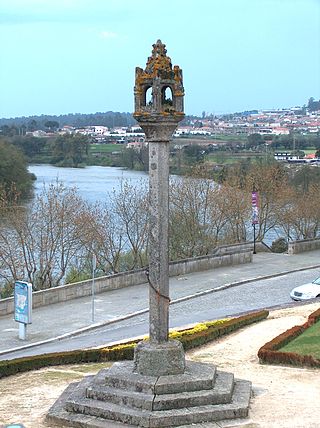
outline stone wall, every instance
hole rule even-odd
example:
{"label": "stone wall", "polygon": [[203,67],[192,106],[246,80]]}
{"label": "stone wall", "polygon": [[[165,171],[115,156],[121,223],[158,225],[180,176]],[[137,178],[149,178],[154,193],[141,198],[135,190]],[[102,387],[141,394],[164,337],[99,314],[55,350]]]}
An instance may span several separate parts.
{"label": "stone wall", "polygon": [[[194,272],[212,269],[223,266],[234,265],[251,262],[252,260],[252,251],[249,249],[243,249],[235,246],[232,251],[225,251],[220,255],[211,255],[177,261],[170,263],[169,270],[170,276],[176,276]],[[33,292],[33,308],[35,308],[73,299],[91,295],[92,291],[92,280],[88,280],[60,286],[50,289]],[[146,274],[144,269],[137,270],[101,277],[95,279],[95,293],[97,294],[108,291],[135,285],[147,282]],[[13,297],[0,300],[0,317],[14,312],[14,306]]]}
{"label": "stone wall", "polygon": [[237,251],[235,252],[224,253],[220,255],[210,255],[197,257],[192,259],[188,259],[171,262],[169,266],[169,276],[176,276],[185,274],[193,272],[197,272],[216,268],[224,266],[229,266],[247,263],[252,261],[252,251],[245,249],[244,250],[237,248]]}
{"label": "stone wall", "polygon": [[300,240],[294,241],[288,243],[288,254],[291,255],[303,252],[315,250],[320,249],[320,239],[315,238],[315,239]]}
{"label": "stone wall", "polygon": [[[246,242],[235,244],[226,245],[220,246],[216,248],[215,249],[212,254],[217,255],[222,255],[227,253],[231,253],[245,250],[248,251],[253,251],[254,244],[253,241],[248,241],[250,242]],[[271,252],[271,250],[269,246],[262,241],[256,241],[256,252]]]}

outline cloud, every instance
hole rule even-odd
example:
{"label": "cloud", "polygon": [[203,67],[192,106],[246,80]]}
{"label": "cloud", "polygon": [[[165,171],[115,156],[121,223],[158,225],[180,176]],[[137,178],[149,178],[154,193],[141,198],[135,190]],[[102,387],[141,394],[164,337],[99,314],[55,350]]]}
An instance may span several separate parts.
{"label": "cloud", "polygon": [[[40,0],[1,0],[0,5],[0,22],[4,24],[31,24],[45,22],[57,22],[65,20],[65,16],[67,16],[67,21],[72,14],[72,8],[75,3],[71,0],[56,0],[56,2]],[[60,12],[63,11],[63,14]]]}
{"label": "cloud", "polygon": [[103,15],[103,10],[95,13],[95,5],[98,0],[91,0],[90,4],[87,0],[0,0],[0,22],[4,24],[19,24],[50,23],[61,22],[70,23],[85,22],[93,18],[97,19]]}
{"label": "cloud", "polygon": [[117,37],[119,36],[115,33],[110,31],[100,31],[102,32],[100,34],[102,38],[107,39],[112,39]]}
{"label": "cloud", "polygon": [[5,24],[30,24],[42,22],[55,22],[76,23],[99,22],[109,20],[121,21],[127,16],[132,14],[136,9],[135,3],[127,0],[108,0],[104,2],[100,0],[0,0],[0,23]]}

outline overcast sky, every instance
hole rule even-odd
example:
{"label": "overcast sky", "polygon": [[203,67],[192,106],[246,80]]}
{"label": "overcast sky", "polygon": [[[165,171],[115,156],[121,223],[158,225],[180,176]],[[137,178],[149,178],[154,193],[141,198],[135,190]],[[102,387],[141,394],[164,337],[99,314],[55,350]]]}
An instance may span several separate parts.
{"label": "overcast sky", "polygon": [[0,0],[0,117],[14,117],[44,114],[89,113],[111,111],[132,112],[135,66],[144,67],[153,45],[159,37],[166,45],[173,64],[179,65],[183,70],[185,93],[185,110],[187,114],[200,114],[204,111],[216,114],[256,109],[289,107],[306,104],[309,97],[320,98],[320,0],[69,0]]}

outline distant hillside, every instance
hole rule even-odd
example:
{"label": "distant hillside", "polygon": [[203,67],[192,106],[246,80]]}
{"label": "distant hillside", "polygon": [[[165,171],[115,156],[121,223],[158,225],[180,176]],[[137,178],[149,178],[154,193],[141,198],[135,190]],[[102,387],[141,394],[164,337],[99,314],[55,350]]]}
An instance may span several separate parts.
{"label": "distant hillside", "polygon": [[[46,130],[47,128],[45,124],[50,121],[58,123],[60,128],[66,125],[73,126],[78,128],[88,126],[107,126],[108,128],[121,127],[121,126],[128,127],[138,124],[131,113],[107,111],[109,112],[98,112],[90,114],[83,114],[79,113],[60,115],[37,115],[25,117],[5,118],[0,118],[0,128],[6,126],[19,128],[23,127],[28,131],[32,131],[41,129]],[[200,119],[195,116],[187,116],[180,124],[186,124],[191,120],[195,120]]]}
{"label": "distant hillside", "polygon": [[6,125],[10,126],[14,125],[18,127],[24,126],[28,128],[39,129],[45,129],[45,123],[49,121],[55,121],[59,123],[59,127],[63,127],[64,125],[68,125],[76,127],[80,127],[94,125],[111,127],[126,126],[131,126],[137,123],[136,122],[130,113],[123,113],[110,111],[105,113],[99,112],[88,114],[80,114],[80,113],[60,115],[46,115],[23,117],[19,117],[7,119],[5,118],[0,119],[0,127]]}

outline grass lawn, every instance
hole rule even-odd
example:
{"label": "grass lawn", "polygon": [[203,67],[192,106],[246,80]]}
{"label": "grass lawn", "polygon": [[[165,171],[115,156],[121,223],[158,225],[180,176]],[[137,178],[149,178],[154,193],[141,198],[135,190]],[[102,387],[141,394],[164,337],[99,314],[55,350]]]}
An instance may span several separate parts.
{"label": "grass lawn", "polygon": [[303,150],[305,154],[306,155],[310,154],[314,154],[316,151],[315,147],[314,149],[303,149]]}
{"label": "grass lawn", "polygon": [[302,355],[310,355],[315,358],[320,359],[320,321],[319,321],[307,329],[299,336],[282,348],[278,351],[285,352],[293,352]]}
{"label": "grass lawn", "polygon": [[240,141],[243,142],[247,142],[247,135],[245,134],[234,134],[236,135],[230,134],[217,134],[215,135],[214,135],[213,139],[217,140],[221,140],[227,142],[236,142]]}
{"label": "grass lawn", "polygon": [[125,146],[126,145],[116,144],[91,144],[90,147],[90,152],[91,154],[100,153],[106,153],[119,152],[123,150]]}
{"label": "grass lawn", "polygon": [[257,158],[263,158],[265,157],[265,153],[257,152],[254,153],[250,152],[240,152],[236,154],[231,153],[228,151],[217,151],[206,156],[206,161],[221,164],[233,164],[241,161],[242,160],[250,159],[253,164],[257,161]]}
{"label": "grass lawn", "polygon": [[211,162],[219,164],[231,164],[235,163],[239,161],[239,158],[235,158],[234,156],[225,154],[222,151],[222,153],[215,155],[217,154],[210,154],[206,156],[206,160],[209,162]]}

